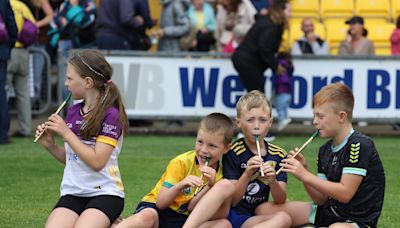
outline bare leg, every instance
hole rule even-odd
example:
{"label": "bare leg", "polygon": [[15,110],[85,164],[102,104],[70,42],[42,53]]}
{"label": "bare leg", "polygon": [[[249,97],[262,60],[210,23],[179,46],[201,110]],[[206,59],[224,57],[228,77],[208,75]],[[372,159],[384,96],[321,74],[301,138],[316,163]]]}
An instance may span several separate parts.
{"label": "bare leg", "polygon": [[307,223],[309,222],[309,218],[311,211],[311,203],[303,202],[287,202],[284,204],[275,204],[272,202],[267,202],[269,203],[264,203],[257,207],[256,211],[255,212],[256,215],[269,215],[277,212],[282,211],[286,212],[291,218],[294,227],[295,226],[302,225]]}
{"label": "bare leg", "polygon": [[79,216],[78,214],[71,210],[66,208],[59,207],[59,208],[54,209],[48,218],[45,227],[48,228],[57,228],[55,227],[62,228],[67,228],[74,227],[77,220],[78,220]]}
{"label": "bare leg", "polygon": [[197,228],[202,224],[212,219],[220,219],[225,218],[228,214],[230,206],[230,199],[235,189],[233,184],[228,180],[224,179],[217,182],[200,200],[194,208],[190,214],[183,227],[186,228]]}
{"label": "bare leg", "polygon": [[354,228],[356,227],[355,224],[347,223],[336,223],[332,224],[328,227],[331,228]]}
{"label": "bare leg", "polygon": [[144,209],[138,213],[131,216],[125,219],[116,226],[116,228],[158,228],[158,214],[156,210],[152,208],[146,208]]}
{"label": "bare leg", "polygon": [[268,215],[262,215],[254,216],[248,219],[242,226],[242,228],[262,228],[266,227],[283,228],[289,228],[291,225],[291,219],[289,215],[285,212],[281,211],[274,214]]}
{"label": "bare leg", "polygon": [[106,214],[105,214],[101,211],[97,209],[91,208],[84,210],[80,216],[79,217],[75,225],[75,228],[91,228],[102,227],[106,228],[110,226],[111,223],[109,219]]}
{"label": "bare leg", "polygon": [[232,228],[232,226],[230,222],[226,219],[217,219],[219,220],[214,220],[203,223],[199,228],[211,228],[215,227],[222,228]]}

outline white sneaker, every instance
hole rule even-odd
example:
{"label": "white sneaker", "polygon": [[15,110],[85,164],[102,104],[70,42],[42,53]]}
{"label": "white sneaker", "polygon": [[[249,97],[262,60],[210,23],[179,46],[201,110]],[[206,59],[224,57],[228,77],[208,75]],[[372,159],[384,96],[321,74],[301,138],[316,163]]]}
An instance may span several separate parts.
{"label": "white sneaker", "polygon": [[292,120],[291,118],[286,118],[288,119],[283,120],[278,123],[277,129],[278,131],[282,131]]}

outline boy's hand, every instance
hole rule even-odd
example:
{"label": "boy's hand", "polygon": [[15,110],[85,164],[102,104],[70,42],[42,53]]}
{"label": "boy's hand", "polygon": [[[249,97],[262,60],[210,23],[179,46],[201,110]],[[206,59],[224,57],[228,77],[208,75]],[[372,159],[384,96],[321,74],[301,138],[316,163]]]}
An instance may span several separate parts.
{"label": "boy's hand", "polygon": [[203,175],[207,180],[207,184],[210,188],[211,187],[213,186],[215,182],[216,170],[211,167],[203,165],[202,164],[199,168],[199,169],[203,174]]}
{"label": "boy's hand", "polygon": [[255,173],[255,172],[259,170],[263,163],[262,157],[261,159],[258,155],[256,155],[252,157],[247,161],[247,166],[245,172],[245,174],[249,177]]}
{"label": "boy's hand", "polygon": [[202,186],[203,182],[203,180],[196,176],[190,175],[189,175],[177,184],[180,190],[184,189],[188,187],[192,187],[193,188]]}
{"label": "boy's hand", "polygon": [[288,159],[283,159],[280,164],[281,167],[283,167],[283,170],[281,171],[292,173],[295,177],[301,181],[303,181],[303,177],[307,174],[307,171],[305,167],[299,161],[294,158],[286,158]]}
{"label": "boy's hand", "polygon": [[273,184],[277,182],[276,177],[276,172],[274,168],[270,165],[268,165],[264,164],[262,167],[264,173],[264,177],[263,178],[267,180],[268,184]]}
{"label": "boy's hand", "polygon": [[[295,158],[297,160],[306,168],[307,168],[307,162],[304,156],[300,153],[298,153]],[[288,158],[292,158],[295,153],[300,149],[296,147],[294,151],[290,151],[288,155]]]}

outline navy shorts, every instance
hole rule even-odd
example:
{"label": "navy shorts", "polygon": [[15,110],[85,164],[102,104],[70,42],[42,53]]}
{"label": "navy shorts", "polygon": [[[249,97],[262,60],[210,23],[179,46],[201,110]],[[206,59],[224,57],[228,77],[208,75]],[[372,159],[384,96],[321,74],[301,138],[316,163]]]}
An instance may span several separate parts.
{"label": "navy shorts", "polygon": [[183,214],[181,214],[169,208],[162,210],[161,210],[157,208],[155,203],[147,202],[142,202],[144,201],[140,202],[135,210],[135,214],[140,212],[141,211],[146,208],[152,208],[156,210],[158,214],[159,220],[159,228],[181,228],[184,224],[186,221],[188,216]]}
{"label": "navy shorts", "polygon": [[247,220],[253,216],[254,215],[243,214],[239,214],[238,212],[231,208],[228,215],[227,220],[231,223],[233,228],[240,228]]}
{"label": "navy shorts", "polygon": [[103,195],[91,197],[79,197],[70,195],[66,195],[61,197],[55,206],[53,210],[57,208],[62,207],[67,208],[73,211],[79,215],[85,210],[90,208],[94,208],[99,210],[103,212],[109,219],[111,224],[119,217],[123,210],[124,206],[124,199],[120,197],[116,196],[108,195]]}

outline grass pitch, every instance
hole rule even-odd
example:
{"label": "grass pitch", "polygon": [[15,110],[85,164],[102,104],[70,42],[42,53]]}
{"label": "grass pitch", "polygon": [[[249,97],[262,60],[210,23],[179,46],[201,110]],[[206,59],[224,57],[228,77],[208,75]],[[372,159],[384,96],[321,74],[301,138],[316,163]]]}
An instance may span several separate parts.
{"label": "grass pitch", "polygon": [[[59,196],[59,187],[62,177],[63,165],[59,163],[38,144],[33,143],[33,139],[13,139],[12,144],[0,146],[0,227],[43,227],[48,215],[54,206]],[[119,158],[119,162],[126,194],[125,205],[123,216],[125,217],[131,214],[140,200],[154,185],[166,167],[170,159],[179,154],[190,150],[194,147],[195,137],[151,136],[129,136],[125,138],[122,152]],[[400,144],[398,138],[382,137],[375,137],[375,142],[385,169],[386,179],[386,187],[384,208],[377,227],[398,227],[400,221],[397,204],[400,200],[399,190],[400,186],[399,182],[400,164],[399,148]],[[288,200],[295,200],[310,201],[301,183],[289,175],[288,192]],[[326,140],[316,138],[302,153],[307,157],[310,167],[315,174],[317,150]],[[309,137],[285,137],[281,136],[273,143],[288,150],[302,145]]]}

